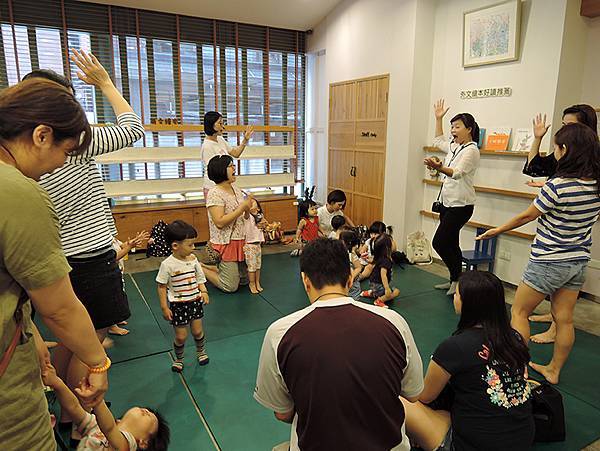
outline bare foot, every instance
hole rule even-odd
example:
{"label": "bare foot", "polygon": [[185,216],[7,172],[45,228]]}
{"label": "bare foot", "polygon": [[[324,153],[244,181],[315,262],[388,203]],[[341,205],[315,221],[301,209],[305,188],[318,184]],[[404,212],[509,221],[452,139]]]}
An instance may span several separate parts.
{"label": "bare foot", "polygon": [[258,294],[259,292],[255,284],[250,283],[249,286],[250,292],[253,294]]}
{"label": "bare foot", "polygon": [[257,287],[256,287],[259,292],[263,292],[265,290],[258,284],[257,283]]}
{"label": "bare foot", "polygon": [[122,321],[120,322],[116,325],[123,326],[128,324],[128,321]]}
{"label": "bare foot", "polygon": [[529,316],[529,321],[536,322],[552,322],[553,318],[551,313],[547,313],[549,314],[533,315]]}
{"label": "bare foot", "polygon": [[549,366],[542,365],[531,362],[529,362],[529,366],[534,370],[544,376],[547,381],[552,384],[558,384],[559,380],[559,372],[553,369]]}
{"label": "bare foot", "polygon": [[111,348],[114,346],[114,342],[111,338],[107,337],[103,340],[102,345],[104,349],[107,349]]}
{"label": "bare foot", "polygon": [[116,335],[123,336],[129,334],[130,331],[126,329],[120,327],[116,325],[114,325],[110,327],[108,331],[108,334],[112,335]]}
{"label": "bare foot", "polygon": [[54,341],[45,341],[45,343],[48,349],[51,349],[57,346],[58,346],[58,342]]}
{"label": "bare foot", "polygon": [[556,335],[556,331],[552,329],[548,329],[548,330],[542,333],[537,334],[530,337],[531,338],[529,339],[535,343],[542,344],[547,344],[554,343]]}

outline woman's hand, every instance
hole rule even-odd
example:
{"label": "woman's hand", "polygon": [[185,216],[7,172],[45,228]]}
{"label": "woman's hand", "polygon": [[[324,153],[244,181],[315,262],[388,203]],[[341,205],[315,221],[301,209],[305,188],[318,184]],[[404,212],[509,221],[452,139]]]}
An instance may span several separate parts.
{"label": "woman's hand", "polygon": [[428,168],[433,169],[439,170],[443,165],[443,162],[438,158],[434,156],[435,157],[429,157],[424,159],[424,163]]}
{"label": "woman's hand", "polygon": [[548,130],[551,124],[546,125],[546,113],[542,116],[540,112],[533,120],[533,127],[534,137],[540,139],[544,137]]}
{"label": "woman's hand", "polygon": [[247,212],[251,209],[253,204],[254,198],[250,195],[248,195],[243,202],[240,203],[240,208],[242,208],[242,211]]}
{"label": "woman's hand", "polygon": [[540,188],[544,186],[545,182],[537,182],[532,180],[527,182],[526,181],[526,185],[531,187]]}
{"label": "woman's hand", "polygon": [[87,84],[95,86],[102,89],[108,86],[113,86],[112,81],[106,70],[92,53],[87,53],[83,51],[79,51],[75,49],[71,49],[72,54],[70,58],[77,66],[81,70],[77,72],[78,77]]}
{"label": "woman's hand", "polygon": [[78,388],[75,388],[75,392],[82,402],[83,407],[93,407],[100,403],[104,397],[104,395],[108,388],[108,372],[106,371],[101,373],[89,373],[86,378],[82,379]]}
{"label": "woman's hand", "polygon": [[438,99],[434,104],[434,112],[436,119],[442,119],[449,109],[449,107],[446,108],[444,103],[444,99]]}
{"label": "woman's hand", "polygon": [[244,139],[244,144],[247,144],[250,140],[254,132],[254,127],[249,125],[250,126],[247,126],[245,131],[243,141]]}
{"label": "woman's hand", "polygon": [[483,240],[492,238],[500,234],[501,233],[499,229],[499,228],[488,229],[484,234],[480,235],[475,238],[477,240]]}

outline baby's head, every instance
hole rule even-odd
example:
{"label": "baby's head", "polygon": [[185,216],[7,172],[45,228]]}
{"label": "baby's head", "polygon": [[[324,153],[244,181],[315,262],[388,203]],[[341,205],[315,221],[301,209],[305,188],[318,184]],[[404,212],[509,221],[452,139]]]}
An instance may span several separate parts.
{"label": "baby's head", "polygon": [[346,224],[346,220],[344,216],[342,215],[336,215],[331,219],[331,223],[332,229],[337,232],[340,228]]}
{"label": "baby's head", "polygon": [[143,450],[152,451],[163,451],[168,449],[170,438],[170,430],[168,424],[159,412],[149,408],[141,407],[133,407],[127,411],[119,421],[118,425],[120,429],[124,430],[132,434],[135,438],[139,448]]}

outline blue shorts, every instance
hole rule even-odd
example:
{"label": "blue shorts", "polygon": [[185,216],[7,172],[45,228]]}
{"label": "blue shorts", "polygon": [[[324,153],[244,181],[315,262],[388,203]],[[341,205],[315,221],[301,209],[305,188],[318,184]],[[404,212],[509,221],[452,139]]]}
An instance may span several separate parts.
{"label": "blue shorts", "polygon": [[349,291],[349,296],[353,298],[355,300],[360,300],[361,294],[361,287],[359,279],[358,280],[358,276],[354,281]]}
{"label": "blue shorts", "polygon": [[[369,288],[372,292],[372,296],[377,298],[385,295],[385,288],[383,284],[378,283],[370,282]],[[390,287],[390,291],[394,291],[395,287],[391,286]]]}
{"label": "blue shorts", "polygon": [[585,274],[588,261],[563,261],[541,262],[529,260],[522,277],[523,282],[530,287],[539,292],[549,295],[562,288],[575,291],[579,291],[585,282]]}

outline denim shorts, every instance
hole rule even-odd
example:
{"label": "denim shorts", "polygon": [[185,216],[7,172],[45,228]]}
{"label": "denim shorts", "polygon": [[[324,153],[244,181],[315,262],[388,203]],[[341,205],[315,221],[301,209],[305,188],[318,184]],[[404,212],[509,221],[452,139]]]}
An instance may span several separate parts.
{"label": "denim shorts", "polygon": [[575,291],[579,291],[585,282],[585,274],[588,261],[563,261],[541,262],[529,260],[522,277],[523,282],[530,287],[544,294],[549,295],[562,288]]}
{"label": "denim shorts", "polygon": [[[378,283],[370,282],[369,288],[372,292],[372,296],[375,297],[381,297],[385,295],[385,288],[383,284]],[[393,291],[396,287],[390,286],[390,290]]]}

